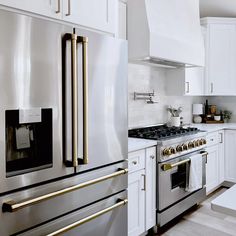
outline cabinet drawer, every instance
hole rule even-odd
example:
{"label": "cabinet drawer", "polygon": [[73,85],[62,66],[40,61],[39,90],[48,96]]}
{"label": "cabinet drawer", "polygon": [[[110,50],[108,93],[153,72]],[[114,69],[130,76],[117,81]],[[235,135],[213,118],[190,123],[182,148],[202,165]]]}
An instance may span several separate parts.
{"label": "cabinet drawer", "polygon": [[218,132],[211,132],[213,133],[209,133],[206,138],[207,142],[207,146],[209,146],[207,147],[215,145],[219,143],[219,136]]}
{"label": "cabinet drawer", "polygon": [[145,149],[129,153],[128,158],[128,163],[129,173],[142,169],[146,168],[145,167],[145,150],[143,150]]}

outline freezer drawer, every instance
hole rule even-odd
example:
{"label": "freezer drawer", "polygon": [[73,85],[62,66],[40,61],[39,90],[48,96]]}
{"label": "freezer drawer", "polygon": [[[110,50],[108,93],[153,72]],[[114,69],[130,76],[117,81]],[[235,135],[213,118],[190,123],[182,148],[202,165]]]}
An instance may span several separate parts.
{"label": "freezer drawer", "polygon": [[67,236],[90,236],[94,235],[99,236],[127,236],[127,195],[126,191],[125,191],[106,199],[98,202],[89,206],[57,219],[51,222],[21,234],[16,234],[22,236],[40,236],[51,235],[51,236],[60,234]]}
{"label": "freezer drawer", "polygon": [[127,161],[120,163],[75,176],[48,184],[15,193],[10,195],[2,196],[0,199],[2,206],[2,210],[0,214],[0,236],[10,235],[45,222],[61,215],[82,207],[121,191],[127,188],[127,174],[126,170],[127,166]]}

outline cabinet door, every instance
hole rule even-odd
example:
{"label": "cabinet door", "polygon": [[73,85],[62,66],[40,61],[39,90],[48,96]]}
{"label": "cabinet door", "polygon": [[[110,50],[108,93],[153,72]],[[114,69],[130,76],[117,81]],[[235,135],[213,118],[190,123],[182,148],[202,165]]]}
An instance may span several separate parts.
{"label": "cabinet door", "polygon": [[198,67],[194,68],[186,68],[185,71],[185,94],[188,95],[204,95],[204,68],[202,67]]}
{"label": "cabinet door", "polygon": [[236,183],[236,130],[226,130],[225,133],[225,177],[226,181],[228,181]]}
{"label": "cabinet door", "polygon": [[235,45],[236,37],[236,26],[228,24],[210,24],[208,27],[208,39],[207,50],[206,57],[207,55],[206,66],[207,69],[206,72],[207,91],[209,95],[236,95],[236,78],[235,80],[236,71],[235,67],[236,61],[236,43]]}
{"label": "cabinet door", "polygon": [[128,235],[131,236],[137,236],[145,232],[145,179],[145,170],[141,170],[128,175],[128,228]]}
{"label": "cabinet door", "polygon": [[126,28],[127,20],[127,4],[125,2],[119,1],[119,12],[118,29],[118,38],[125,39],[127,39],[127,26]]}
{"label": "cabinet door", "polygon": [[115,33],[116,31],[116,21],[118,13],[118,4],[117,0],[63,0],[63,19],[74,23],[80,25],[106,32]]}
{"label": "cabinet door", "polygon": [[38,1],[26,0],[0,0],[0,4],[11,7],[27,11],[34,13],[51,17],[56,18],[61,18],[62,16],[62,10],[61,1],[63,0],[42,0]]}
{"label": "cabinet door", "polygon": [[146,149],[146,166],[145,170],[146,174],[146,198],[145,202],[146,208],[146,221],[145,219],[146,225],[146,231],[153,227],[156,223],[156,150],[155,146],[150,148]]}
{"label": "cabinet door", "polygon": [[218,145],[214,145],[216,146],[208,147],[207,150],[208,154],[206,168],[206,188],[207,194],[214,190],[219,184],[219,154]]}

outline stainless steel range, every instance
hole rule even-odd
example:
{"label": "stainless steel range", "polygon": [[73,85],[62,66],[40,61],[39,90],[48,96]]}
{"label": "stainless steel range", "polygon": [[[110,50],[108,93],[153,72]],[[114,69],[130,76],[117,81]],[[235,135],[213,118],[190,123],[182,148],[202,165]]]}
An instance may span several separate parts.
{"label": "stainless steel range", "polygon": [[[182,127],[168,127],[165,125],[158,125],[160,126],[155,126],[129,130],[129,137],[146,139],[157,140],[157,226],[161,227],[185,211],[192,206],[203,200],[206,195],[206,187],[205,189],[206,177],[205,164],[207,160],[207,152],[204,150],[206,146],[206,132],[198,130],[197,128],[189,127],[184,128]],[[202,161],[202,177],[202,187],[194,191],[186,191],[189,184],[189,175],[192,157],[199,154]]]}

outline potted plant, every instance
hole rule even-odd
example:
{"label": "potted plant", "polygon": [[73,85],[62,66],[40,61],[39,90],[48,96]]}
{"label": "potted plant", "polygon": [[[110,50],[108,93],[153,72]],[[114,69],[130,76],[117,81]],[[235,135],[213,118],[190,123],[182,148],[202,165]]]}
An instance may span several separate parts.
{"label": "potted plant", "polygon": [[226,123],[231,119],[232,113],[231,111],[225,110],[223,112],[223,118],[225,123],[226,121]]}

